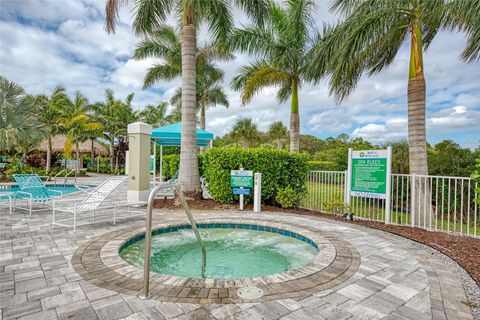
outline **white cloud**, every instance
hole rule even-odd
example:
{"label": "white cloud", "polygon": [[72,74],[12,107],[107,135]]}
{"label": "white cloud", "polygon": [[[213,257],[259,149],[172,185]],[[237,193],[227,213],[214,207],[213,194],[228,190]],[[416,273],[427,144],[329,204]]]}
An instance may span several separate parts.
{"label": "white cloud", "polygon": [[[58,83],[65,85],[71,95],[76,88],[83,92],[93,101],[102,100],[105,88],[112,88],[120,99],[131,92],[135,93],[134,105],[138,108],[148,104],[168,100],[180,84],[180,79],[155,85],[152,90],[141,90],[146,70],[154,63],[154,59],[136,61],[132,59],[132,53],[139,39],[131,31],[132,17],[131,6],[121,9],[117,33],[108,35],[104,30],[104,1],[94,0],[2,0],[0,38],[0,73],[9,79],[22,85],[31,93],[49,92]],[[304,84],[299,92],[301,132],[322,137],[346,132],[377,142],[406,137],[406,120],[409,47],[404,44],[391,67],[374,77],[363,77],[351,97],[338,107],[329,95],[328,83],[322,80],[318,85]],[[458,58],[465,44],[464,36],[456,33],[440,32],[424,56],[427,88],[427,123],[429,138],[438,140],[469,135],[464,141],[477,140],[470,136],[478,131],[480,99],[479,67],[461,62]],[[241,105],[240,95],[228,86],[240,67],[253,59],[245,54],[238,54],[235,61],[219,64],[225,71],[225,89],[230,101],[230,108],[212,108],[207,111],[207,128],[218,135],[225,134],[239,117],[251,117],[263,131],[272,121],[281,120],[288,126],[290,110],[290,100],[280,105],[276,99],[277,88],[265,88],[246,106]],[[314,20],[318,27],[325,21],[333,22],[337,19],[328,12],[328,3],[320,1]],[[233,13],[239,24],[248,22],[239,9],[234,9]],[[199,33],[199,43],[208,40],[208,33],[204,27]]]}

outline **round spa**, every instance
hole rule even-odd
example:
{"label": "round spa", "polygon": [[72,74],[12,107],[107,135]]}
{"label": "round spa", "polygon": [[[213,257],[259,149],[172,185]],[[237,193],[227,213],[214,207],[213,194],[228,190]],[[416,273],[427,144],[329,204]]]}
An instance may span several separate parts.
{"label": "round spa", "polygon": [[[293,232],[275,228],[248,224],[215,224],[196,224],[206,248],[207,256],[205,278],[222,279],[236,279],[269,275],[296,269],[305,266],[318,255],[318,246],[311,240],[304,236]],[[152,240],[151,271],[167,275],[195,278],[202,278],[201,269],[201,250],[190,225],[181,225],[154,230]],[[142,268],[144,261],[144,252],[145,246],[144,233],[127,240],[120,249],[120,254],[123,259],[132,265]]]}

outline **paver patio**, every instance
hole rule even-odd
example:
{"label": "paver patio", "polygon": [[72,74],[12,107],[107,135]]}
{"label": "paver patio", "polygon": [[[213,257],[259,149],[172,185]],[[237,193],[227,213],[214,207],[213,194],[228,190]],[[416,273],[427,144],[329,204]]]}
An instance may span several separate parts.
{"label": "paver patio", "polygon": [[[51,212],[38,212],[29,217],[22,211],[9,215],[8,209],[0,206],[0,319],[174,319],[392,319],[473,319],[470,310],[464,303],[466,299],[463,287],[455,274],[450,271],[439,255],[429,253],[411,241],[379,231],[348,224],[318,218],[277,213],[195,212],[195,219],[246,219],[262,223],[276,223],[302,228],[326,237],[330,236],[351,247],[353,252],[358,252],[359,264],[352,273],[338,284],[327,289],[320,286],[290,298],[279,298],[253,303],[243,301],[239,303],[187,303],[159,301],[163,299],[141,300],[133,294],[127,294],[108,289],[97,279],[78,273],[72,264],[72,257],[79,248],[120,230],[130,231],[144,226],[144,217],[138,217],[119,221],[115,227],[109,221],[80,227],[75,234],[71,228],[51,228]],[[187,221],[183,212],[155,210],[154,223],[182,223]],[[102,177],[82,179],[82,183],[97,183]],[[119,190],[115,197],[124,197],[126,190]]]}

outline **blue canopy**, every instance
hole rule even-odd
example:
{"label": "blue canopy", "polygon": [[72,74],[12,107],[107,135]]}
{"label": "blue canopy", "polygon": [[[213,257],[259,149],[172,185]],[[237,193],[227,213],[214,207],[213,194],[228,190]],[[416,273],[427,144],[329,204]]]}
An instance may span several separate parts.
{"label": "blue canopy", "polygon": [[[152,131],[151,138],[155,140],[159,145],[168,146],[181,146],[181,122],[176,123],[153,129]],[[214,139],[214,134],[198,128],[196,128],[197,145],[201,147],[205,147],[209,146],[209,141]]]}

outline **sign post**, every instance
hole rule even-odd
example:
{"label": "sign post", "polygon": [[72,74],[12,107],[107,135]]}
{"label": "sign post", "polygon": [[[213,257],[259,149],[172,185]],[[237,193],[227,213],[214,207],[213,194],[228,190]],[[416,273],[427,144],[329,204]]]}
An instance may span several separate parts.
{"label": "sign post", "polygon": [[254,180],[254,212],[258,212],[257,213],[261,212],[261,173],[255,173]]}
{"label": "sign post", "polygon": [[390,209],[391,187],[391,146],[385,150],[361,150],[357,151],[349,150],[347,197],[347,204],[350,204],[350,196],[355,196],[365,198],[385,199],[385,223],[390,223]]}
{"label": "sign post", "polygon": [[253,186],[253,171],[244,170],[242,168],[239,170],[231,170],[230,181],[230,185],[234,194],[238,194],[240,197],[240,210],[243,211],[244,205],[244,195],[249,195],[250,191]]}

